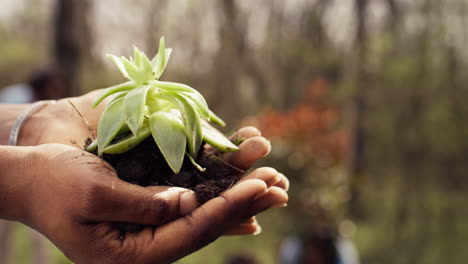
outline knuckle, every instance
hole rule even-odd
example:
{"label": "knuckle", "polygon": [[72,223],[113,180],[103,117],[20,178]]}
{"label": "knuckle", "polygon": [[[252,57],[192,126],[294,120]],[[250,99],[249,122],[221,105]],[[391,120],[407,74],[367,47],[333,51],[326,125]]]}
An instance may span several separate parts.
{"label": "knuckle", "polygon": [[153,195],[149,200],[150,200],[149,205],[151,206],[146,206],[143,210],[144,215],[149,215],[152,220],[158,224],[160,224],[164,222],[169,220],[174,217],[174,211],[169,201],[165,198],[161,196],[157,195]]}
{"label": "knuckle", "polygon": [[81,186],[81,190],[79,196],[77,205],[81,206],[81,210],[84,214],[92,216],[102,212],[103,208],[105,208],[109,200],[107,196],[108,188],[106,185],[101,183],[97,181],[90,181],[85,186]]}
{"label": "knuckle", "polygon": [[188,225],[192,227],[185,237],[187,241],[183,244],[187,247],[187,250],[196,250],[200,249],[209,244],[215,241],[221,234],[221,228],[218,226],[214,226],[207,222],[203,223],[196,221],[190,214],[184,218]]}

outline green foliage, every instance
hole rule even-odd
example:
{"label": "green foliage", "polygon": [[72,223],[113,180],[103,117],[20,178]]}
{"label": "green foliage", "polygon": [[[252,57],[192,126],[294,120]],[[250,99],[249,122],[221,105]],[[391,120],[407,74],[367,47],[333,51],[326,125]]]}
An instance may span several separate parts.
{"label": "green foliage", "polygon": [[151,134],[169,166],[177,174],[180,170],[186,154],[197,168],[202,168],[194,162],[203,140],[224,152],[235,151],[239,149],[217,130],[209,124],[210,121],[224,127],[224,122],[211,111],[202,95],[191,87],[183,84],[158,80],[164,71],[172,50],[165,48],[164,38],[161,37],[158,54],[150,61],[144,53],[134,46],[134,57],[129,59],[123,57],[119,58],[113,55],[108,55],[120,71],[129,81],[106,89],[97,97],[94,107],[110,96],[114,95],[105,109],[99,122],[98,128],[97,145],[94,141],[88,149],[93,150],[97,147],[99,156],[104,153],[115,154],[126,152],[138,144]]}

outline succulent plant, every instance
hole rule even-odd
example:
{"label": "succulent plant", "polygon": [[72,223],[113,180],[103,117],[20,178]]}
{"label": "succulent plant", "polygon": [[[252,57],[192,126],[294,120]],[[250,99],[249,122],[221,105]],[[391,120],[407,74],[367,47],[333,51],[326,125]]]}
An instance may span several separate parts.
{"label": "succulent plant", "polygon": [[209,109],[205,99],[198,91],[187,85],[173,82],[159,81],[160,77],[163,73],[173,49],[165,48],[164,36],[160,40],[158,54],[151,60],[140,50],[134,46],[134,56],[129,58],[107,55],[115,63],[120,71],[129,81],[104,89],[97,98],[93,106],[95,107],[108,97],[112,95],[99,121],[96,140],[88,147],[88,151],[97,151],[98,155],[124,153],[137,145],[151,135],[170,168],[176,173],[180,172],[185,156],[198,168],[204,170],[195,161],[203,141],[224,152],[238,151],[238,147],[212,126],[210,122],[222,126],[226,124]]}

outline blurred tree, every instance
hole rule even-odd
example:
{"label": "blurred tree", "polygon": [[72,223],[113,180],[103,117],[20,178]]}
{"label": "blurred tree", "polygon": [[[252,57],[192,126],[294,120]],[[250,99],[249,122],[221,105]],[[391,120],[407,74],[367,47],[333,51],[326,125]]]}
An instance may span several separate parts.
{"label": "blurred tree", "polygon": [[53,50],[55,69],[59,72],[63,79],[68,90],[66,96],[72,96],[81,94],[82,89],[81,84],[81,80],[83,67],[87,60],[91,59],[91,52],[93,41],[90,27],[88,21],[88,17],[92,12],[92,1],[88,0],[75,1],[73,0],[56,0],[54,19],[54,41]]}
{"label": "blurred tree", "polygon": [[354,6],[356,21],[356,33],[354,43],[354,47],[355,53],[351,55],[353,57],[348,67],[352,69],[351,76],[354,90],[349,105],[349,110],[351,114],[352,147],[350,151],[349,166],[349,171],[352,177],[351,184],[351,200],[349,204],[349,213],[355,218],[363,217],[363,211],[361,207],[361,193],[360,187],[364,182],[364,171],[366,159],[365,134],[365,121],[366,103],[367,75],[366,71],[368,51],[368,41],[367,16],[368,0],[354,0]]}
{"label": "blurred tree", "polygon": [[146,20],[145,24],[147,33],[145,43],[146,41],[146,50],[145,48],[147,54],[156,54],[158,45],[159,37],[157,36],[163,35],[160,29],[160,24],[163,23],[165,16],[165,11],[167,10],[168,2],[167,0],[161,0],[157,1],[151,0],[150,1],[146,1],[145,6],[148,6],[145,8],[146,12]]}

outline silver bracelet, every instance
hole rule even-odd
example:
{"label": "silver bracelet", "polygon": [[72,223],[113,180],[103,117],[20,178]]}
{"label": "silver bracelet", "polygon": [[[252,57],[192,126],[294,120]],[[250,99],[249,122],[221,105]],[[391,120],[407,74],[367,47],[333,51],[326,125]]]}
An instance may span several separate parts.
{"label": "silver bracelet", "polygon": [[25,109],[16,119],[14,124],[11,129],[10,135],[9,136],[9,140],[8,144],[12,146],[16,146],[20,130],[25,121],[26,121],[31,114],[41,109],[46,105],[49,103],[55,103],[55,100],[46,100],[42,101],[39,101],[32,104]]}

